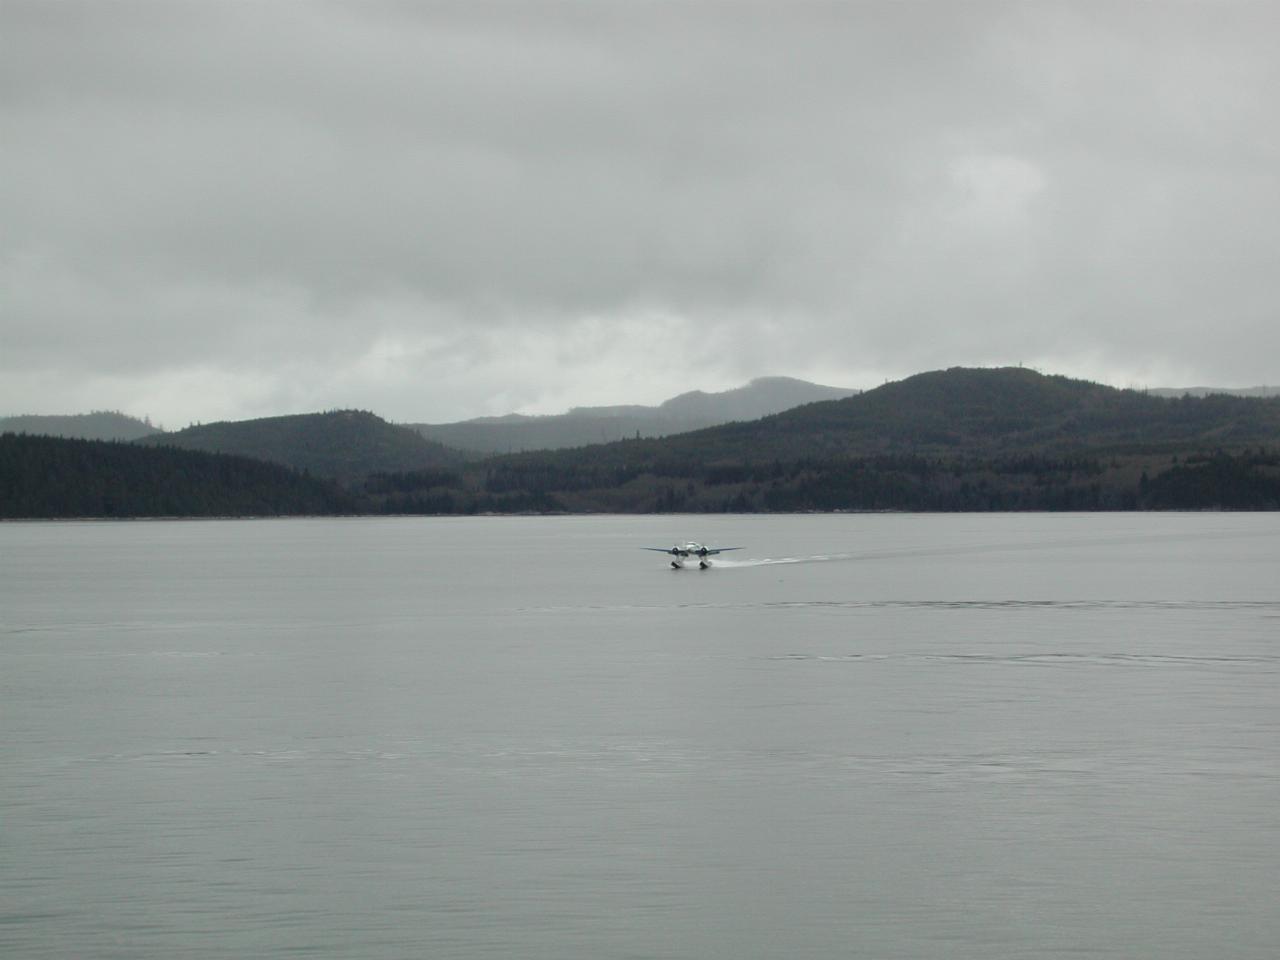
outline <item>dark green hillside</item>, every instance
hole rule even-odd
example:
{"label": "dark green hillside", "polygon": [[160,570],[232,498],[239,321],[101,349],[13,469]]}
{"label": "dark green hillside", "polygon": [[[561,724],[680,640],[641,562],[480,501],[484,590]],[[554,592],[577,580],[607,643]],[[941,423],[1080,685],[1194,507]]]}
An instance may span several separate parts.
{"label": "dark green hillside", "polygon": [[[730,424],[679,436],[495,458],[461,471],[456,485],[402,486],[382,500],[383,509],[419,503],[460,510],[551,509],[624,512],[885,509],[913,510],[1144,509],[1211,507],[1269,509],[1273,503],[1274,466],[1267,451],[1280,447],[1280,399],[1216,397],[1167,399],[1017,368],[990,370],[955,369],[924,374],[850,398],[806,406],[752,422]],[[1216,467],[1191,470],[1187,464],[1215,454],[1223,458]]]}
{"label": "dark green hillside", "polygon": [[8,434],[0,435],[0,518],[305,515],[354,512],[355,503],[332,483],[311,479],[279,465],[238,457],[122,443]]}
{"label": "dark green hillside", "polygon": [[987,369],[953,369],[917,375],[846,399],[811,404],[753,422],[735,423],[668,438],[564,451],[555,456],[532,454],[524,461],[578,467],[663,471],[667,465],[687,463],[754,463],[808,459],[889,456],[995,457],[1030,453],[1064,455],[1088,451],[1239,449],[1251,445],[1280,443],[1280,398],[1267,400],[1222,396],[1168,399],[1019,368]]}
{"label": "dark green hillside", "polygon": [[954,369],[917,375],[844,400],[808,406],[753,423],[731,425],[680,438],[686,451],[701,442],[726,456],[753,459],[900,454],[997,455],[1013,451],[1067,453],[1072,451],[1161,447],[1233,446],[1276,442],[1280,437],[1280,400],[1256,400],[1226,396],[1168,399],[1019,368],[987,369]]}
{"label": "dark green hillside", "polygon": [[1236,456],[1219,453],[1209,457],[1193,457],[1150,479],[1140,482],[1140,494],[1143,505],[1153,509],[1201,509],[1206,507],[1227,509],[1280,510],[1280,455],[1259,450],[1246,452]]}
{"label": "dark green hillside", "polygon": [[93,413],[61,416],[53,415],[25,415],[0,419],[0,433],[10,432],[84,439],[130,441],[161,432],[146,420],[140,420],[122,413],[110,411],[97,411]]}
{"label": "dark green hillside", "polygon": [[406,428],[393,425],[369,412],[347,411],[287,416],[236,422],[221,422],[190,427],[184,430],[146,438],[145,443],[251,457],[283,464],[301,471],[351,484],[372,473],[435,469],[456,464],[462,459],[457,453]]}
{"label": "dark green hillside", "polygon": [[[733,423],[685,435],[497,457],[475,463],[369,414],[349,412],[212,425],[144,441],[144,445],[87,445],[85,450],[31,446],[36,438],[6,438],[4,516],[126,515],[359,511],[381,513],[943,510],[1279,509],[1280,496],[1280,398],[1203,397],[1161,398],[1021,369],[981,370],[953,369],[913,377],[858,396],[805,406],[753,422]],[[194,457],[195,453],[145,447],[145,443],[198,445],[278,460],[346,482],[349,500],[277,466],[241,460],[219,466],[203,461],[129,459],[129,452]]]}

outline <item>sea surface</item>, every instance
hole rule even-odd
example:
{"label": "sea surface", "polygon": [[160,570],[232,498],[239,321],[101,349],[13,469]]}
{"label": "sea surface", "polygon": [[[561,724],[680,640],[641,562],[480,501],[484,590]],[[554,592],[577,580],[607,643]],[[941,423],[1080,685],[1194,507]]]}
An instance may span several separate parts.
{"label": "sea surface", "polygon": [[[931,958],[1266,958],[1280,951],[1280,514],[914,515],[259,520],[0,524],[0,956],[7,958]],[[708,571],[671,571],[663,555],[640,550],[689,538],[742,548]]]}

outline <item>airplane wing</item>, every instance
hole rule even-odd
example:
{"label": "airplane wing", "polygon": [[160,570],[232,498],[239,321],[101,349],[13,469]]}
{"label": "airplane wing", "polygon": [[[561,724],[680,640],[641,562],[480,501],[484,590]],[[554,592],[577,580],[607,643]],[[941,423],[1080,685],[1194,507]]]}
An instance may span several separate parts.
{"label": "airplane wing", "polygon": [[664,548],[642,547],[641,549],[652,551],[661,552],[668,554],[674,553],[673,548],[668,547]]}
{"label": "airplane wing", "polygon": [[735,550],[743,549],[743,547],[732,547],[728,548],[706,548],[705,551],[707,555],[714,555]]}

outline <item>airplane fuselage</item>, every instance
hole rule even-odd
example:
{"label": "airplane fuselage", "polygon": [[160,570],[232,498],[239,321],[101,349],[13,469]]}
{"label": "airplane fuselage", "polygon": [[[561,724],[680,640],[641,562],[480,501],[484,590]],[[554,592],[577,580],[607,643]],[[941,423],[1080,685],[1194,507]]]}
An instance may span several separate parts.
{"label": "airplane fuselage", "polygon": [[671,556],[670,565],[672,569],[684,569],[687,564],[696,562],[699,568],[705,570],[711,566],[711,557],[721,552],[721,549],[711,548],[697,542],[689,541],[683,543],[679,543],[664,551]]}

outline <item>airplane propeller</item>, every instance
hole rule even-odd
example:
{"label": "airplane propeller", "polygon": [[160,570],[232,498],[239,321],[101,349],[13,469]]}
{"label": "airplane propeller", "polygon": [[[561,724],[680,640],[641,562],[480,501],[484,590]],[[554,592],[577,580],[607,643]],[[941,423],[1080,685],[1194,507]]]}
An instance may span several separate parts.
{"label": "airplane propeller", "polygon": [[[645,547],[641,549],[667,554],[678,558],[687,558],[695,554],[703,561],[708,557],[735,550],[742,549],[742,547],[712,548],[701,545],[689,544],[687,548],[678,545],[668,548]],[[697,549],[689,549],[695,545]]]}

